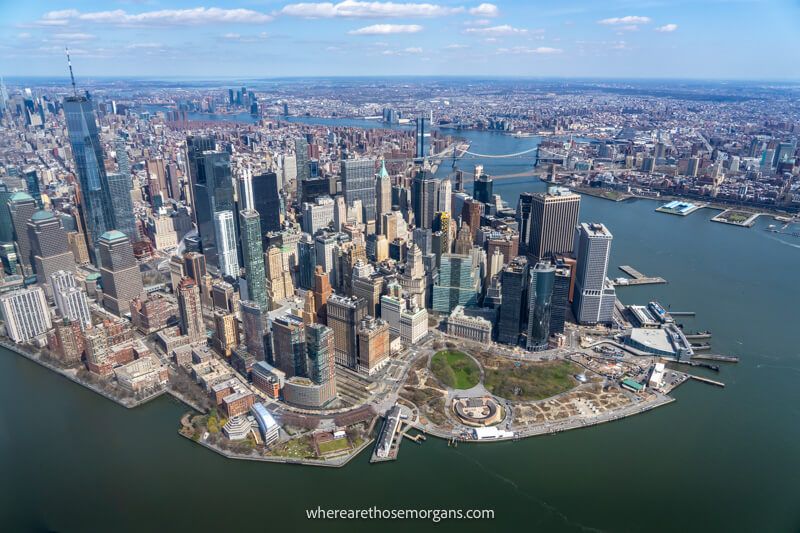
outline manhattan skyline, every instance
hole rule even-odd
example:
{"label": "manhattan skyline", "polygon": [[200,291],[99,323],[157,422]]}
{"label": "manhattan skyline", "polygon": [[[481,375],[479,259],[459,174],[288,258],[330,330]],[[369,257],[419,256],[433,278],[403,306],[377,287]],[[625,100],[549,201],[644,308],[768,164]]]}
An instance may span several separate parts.
{"label": "manhattan skyline", "polygon": [[5,76],[64,76],[64,47],[69,47],[80,76],[182,78],[262,78],[334,76],[445,76],[654,78],[756,80],[800,80],[800,72],[775,51],[800,47],[800,32],[791,25],[800,13],[798,3],[789,1],[725,0],[710,2],[608,2],[601,5],[581,1],[562,4],[510,1],[492,3],[448,1],[434,3],[345,1],[341,2],[220,1],[209,5],[192,0],[99,2],[95,0],[77,0],[70,2],[34,2],[1,6],[3,36],[0,40],[0,72]]}

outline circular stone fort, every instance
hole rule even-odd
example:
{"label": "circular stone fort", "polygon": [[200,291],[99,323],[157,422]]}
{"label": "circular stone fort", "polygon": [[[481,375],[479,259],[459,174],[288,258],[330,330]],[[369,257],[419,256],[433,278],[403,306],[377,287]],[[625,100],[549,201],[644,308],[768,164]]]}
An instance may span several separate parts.
{"label": "circular stone fort", "polygon": [[479,427],[484,426],[492,426],[502,421],[503,417],[502,408],[495,399],[489,396],[478,397],[454,398],[452,407],[454,412],[461,422],[466,425]]}

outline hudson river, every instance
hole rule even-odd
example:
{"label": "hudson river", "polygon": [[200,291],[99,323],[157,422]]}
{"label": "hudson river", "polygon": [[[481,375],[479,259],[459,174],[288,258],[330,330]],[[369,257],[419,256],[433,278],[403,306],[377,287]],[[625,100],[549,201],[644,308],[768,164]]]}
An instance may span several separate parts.
{"label": "hudson river", "polygon": [[[289,466],[227,460],[177,435],[179,419],[186,408],[166,397],[134,410],[126,410],[13,353],[0,349],[0,517],[3,531],[301,531],[406,531],[433,523],[307,521],[306,508],[379,508],[495,509],[494,522],[441,521],[436,528],[451,531],[525,530],[533,531],[800,531],[798,484],[800,472],[800,333],[797,322],[800,239],[765,233],[766,219],[747,229],[709,222],[712,211],[702,210],[683,218],[654,212],[657,202],[640,200],[618,204],[584,196],[580,220],[604,222],[614,235],[609,276],[618,276],[618,265],[630,264],[643,273],[667,278],[668,285],[623,288],[618,292],[624,303],[659,301],[675,310],[697,312],[697,318],[683,320],[687,329],[711,329],[713,352],[738,356],[741,362],[709,375],[726,383],[725,390],[690,381],[675,392],[676,402],[643,415],[595,427],[516,442],[451,447],[432,437],[420,446],[405,441],[397,462],[371,466],[367,451],[342,469]],[[513,153],[535,145],[536,139],[519,139],[487,133],[467,133],[478,153]],[[519,192],[545,188],[531,178],[497,179],[494,190],[514,206]],[[486,170],[497,175],[521,171],[500,161]]]}

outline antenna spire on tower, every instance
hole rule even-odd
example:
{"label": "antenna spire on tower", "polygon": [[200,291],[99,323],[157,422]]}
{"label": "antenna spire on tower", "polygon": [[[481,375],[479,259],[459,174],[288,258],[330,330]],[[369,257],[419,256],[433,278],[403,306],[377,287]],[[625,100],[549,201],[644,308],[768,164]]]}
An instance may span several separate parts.
{"label": "antenna spire on tower", "polygon": [[78,97],[76,86],[73,70],[69,53],[68,47],[65,46],[65,50],[70,74],[71,82],[74,94],[74,96]]}

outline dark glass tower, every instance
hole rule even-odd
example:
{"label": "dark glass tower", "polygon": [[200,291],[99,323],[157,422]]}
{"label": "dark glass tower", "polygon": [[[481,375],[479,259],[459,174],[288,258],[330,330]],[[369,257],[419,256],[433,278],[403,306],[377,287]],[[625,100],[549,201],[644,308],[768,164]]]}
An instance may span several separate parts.
{"label": "dark glass tower", "polygon": [[481,173],[480,175],[476,176],[473,185],[473,195],[475,199],[482,203],[487,204],[492,201],[493,193],[493,180],[488,175]]}
{"label": "dark glass tower", "polygon": [[107,179],[102,148],[100,142],[94,111],[91,102],[85,97],[74,96],[65,98],[64,108],[71,147],[79,180],[81,207],[86,227],[87,242],[91,256],[97,261],[95,249],[102,234],[112,229],[113,221],[112,204],[108,189]]}
{"label": "dark glass tower", "polygon": [[537,263],[531,271],[530,279],[528,329],[527,349],[534,351],[547,349],[550,330],[550,325],[552,314],[552,304],[555,279],[555,268],[547,263]]}
{"label": "dark glass tower", "polygon": [[278,176],[274,171],[252,176],[253,206],[260,216],[260,221],[262,234],[268,232],[279,231],[281,228],[280,216],[282,207],[278,183]]}
{"label": "dark glass tower", "polygon": [[109,195],[112,203],[112,210],[113,228],[124,233],[134,242],[139,240],[138,232],[136,228],[136,222],[133,210],[133,204],[131,196],[132,182],[129,174],[119,173],[110,173],[107,175]]}
{"label": "dark glass tower", "polygon": [[211,266],[219,267],[214,217],[218,213],[225,211],[235,212],[233,194],[233,185],[228,152],[213,151],[213,139],[206,137],[187,137],[187,157],[191,182],[193,210],[203,253]]}
{"label": "dark glass tower", "polygon": [[252,210],[245,210],[240,212],[240,221],[242,249],[247,282],[248,298],[258,304],[262,310],[267,310],[267,302],[266,283],[263,248],[259,212]]}
{"label": "dark glass tower", "polygon": [[501,304],[498,322],[498,342],[514,345],[518,345],[521,328],[525,323],[527,315],[527,301],[526,297],[528,281],[528,263],[526,257],[520,256],[511,261],[501,273]]}

